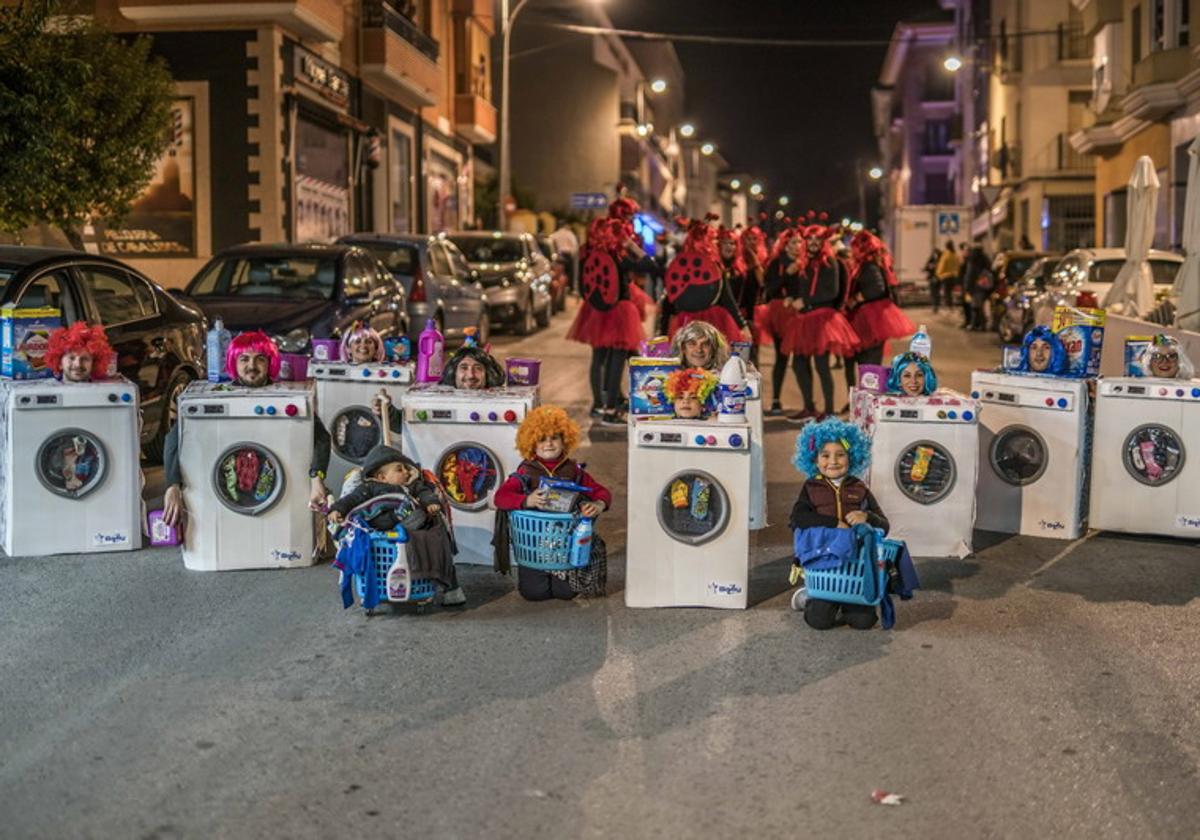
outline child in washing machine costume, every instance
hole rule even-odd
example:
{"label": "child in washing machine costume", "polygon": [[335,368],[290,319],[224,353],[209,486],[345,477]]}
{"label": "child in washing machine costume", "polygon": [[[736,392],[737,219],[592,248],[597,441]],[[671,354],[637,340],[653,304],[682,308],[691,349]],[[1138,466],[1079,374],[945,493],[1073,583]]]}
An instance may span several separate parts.
{"label": "child in washing machine costume", "polygon": [[[497,519],[493,543],[496,549],[495,568],[503,574],[509,571],[508,511],[524,509],[546,509],[548,491],[541,487],[541,479],[564,480],[588,489],[575,504],[581,516],[594,519],[611,506],[611,493],[585,470],[584,466],[569,458],[581,438],[579,426],[559,407],[546,405],[534,409],[527,414],[518,429],[516,445],[524,460],[516,472],[508,477],[494,495]],[[518,590],[525,599],[535,601],[554,599],[569,600],[579,595],[598,597],[605,595],[607,574],[606,547],[599,535],[592,535],[590,564],[586,567],[563,572],[544,571],[518,566]]]}
{"label": "child in washing machine costume", "polygon": [[[795,531],[796,561],[793,583],[799,578],[799,570],[810,563],[829,562],[840,564],[855,557],[863,539],[868,536],[862,529],[876,529],[886,535],[889,523],[874,496],[861,478],[870,462],[870,440],[863,431],[851,423],[830,418],[823,421],[808,424],[798,436],[792,461],[797,470],[807,476],[792,510],[788,525]],[[802,587],[793,598],[792,609],[803,610],[806,624],[823,631],[844,623],[858,629],[871,629],[878,619],[876,607],[807,597]],[[889,570],[887,592],[907,600],[919,585],[910,559],[904,551],[898,558],[894,571]],[[893,624],[890,599],[885,595],[881,601],[885,629]]]}
{"label": "child in washing machine costume", "polygon": [[711,371],[701,368],[693,367],[673,371],[665,380],[663,386],[663,394],[666,401],[672,407],[675,419],[707,419],[712,410],[712,397],[718,387],[718,376]]}
{"label": "child in washing machine costume", "polygon": [[[278,376],[281,360],[277,345],[262,331],[242,332],[230,342],[226,355],[226,371],[233,381],[232,387],[259,388],[267,386]],[[164,495],[163,520],[169,526],[178,527],[186,513],[183,498],[179,451],[179,424],[175,424],[165,438],[163,463],[167,487]],[[315,512],[324,508],[329,492],[324,483],[331,450],[330,436],[319,418],[314,417],[313,450],[310,466],[310,491],[309,508]]]}

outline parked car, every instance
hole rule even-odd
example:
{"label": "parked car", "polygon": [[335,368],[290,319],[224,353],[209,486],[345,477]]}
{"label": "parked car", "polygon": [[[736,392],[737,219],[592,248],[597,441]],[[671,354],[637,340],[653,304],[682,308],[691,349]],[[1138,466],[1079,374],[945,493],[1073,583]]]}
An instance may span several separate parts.
{"label": "parked car", "polygon": [[490,333],[490,319],[482,284],[472,276],[471,267],[462,253],[445,235],[360,233],[341,238],[339,242],[357,246],[374,255],[403,287],[407,295],[409,337],[415,342],[429,319],[433,319],[447,340],[462,339],[465,329],[475,327],[480,344],[486,343]]}
{"label": "parked car", "polygon": [[993,259],[991,268],[995,283],[987,298],[987,322],[992,329],[997,329],[1004,314],[1003,302],[1006,298],[1010,287],[1017,282],[1028,268],[1042,253],[1030,250],[1004,250],[998,252]]}
{"label": "parked car", "polygon": [[3,245],[0,249],[0,304],[13,303],[25,307],[51,306],[61,310],[64,325],[80,320],[103,325],[117,356],[119,372],[138,386],[143,417],[142,444],[144,454],[151,460],[161,459],[163,440],[176,419],[175,398],[193,380],[203,376],[206,324],[203,312],[176,299],[141,273],[115,259],[71,250]]}
{"label": "parked car", "polygon": [[384,265],[363,249],[349,245],[250,244],[229,248],[215,255],[190,282],[185,293],[211,320],[220,315],[230,331],[261,329],[273,336],[283,352],[308,353],[313,338],[336,338],[355,321],[363,320],[385,337],[407,335],[409,328],[405,291]]}
{"label": "parked car", "polygon": [[[1125,261],[1125,250],[1120,248],[1089,248],[1073,250],[1067,253],[1058,264],[1043,289],[1031,302],[1035,324],[1050,325],[1055,307],[1062,305],[1085,307],[1099,307]],[[1155,297],[1160,298],[1169,295],[1178,267],[1183,261],[1182,257],[1171,252],[1150,250],[1149,262],[1154,280]]]}
{"label": "parked car", "polygon": [[1009,343],[1019,342],[1025,334],[1034,324],[1032,301],[1046,286],[1061,257],[1057,255],[1047,255],[1034,260],[1020,279],[1010,284],[1008,293],[1000,304],[999,320],[995,327],[1002,341]]}
{"label": "parked car", "polygon": [[552,303],[552,313],[562,312],[565,308],[569,282],[565,264],[549,236],[537,236],[536,240],[540,250],[546,255],[551,262],[552,269],[550,287],[549,285]]}
{"label": "parked car", "polygon": [[521,335],[531,334],[537,326],[548,326],[551,315],[551,298],[549,288],[551,280],[550,260],[539,250],[533,236],[527,233],[506,233],[496,232],[453,232],[448,235],[466,257],[484,290],[492,323],[508,325]]}

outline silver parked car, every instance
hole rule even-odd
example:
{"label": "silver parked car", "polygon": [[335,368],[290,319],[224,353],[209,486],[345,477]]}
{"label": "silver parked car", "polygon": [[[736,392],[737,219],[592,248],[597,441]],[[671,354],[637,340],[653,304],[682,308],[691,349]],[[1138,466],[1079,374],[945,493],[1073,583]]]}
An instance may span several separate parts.
{"label": "silver parked car", "polygon": [[434,235],[390,233],[382,234],[360,233],[343,237],[339,242],[354,244],[378,258],[407,291],[408,307],[409,337],[415,342],[429,319],[433,319],[447,340],[460,340],[467,328],[475,327],[481,344],[487,343],[491,322],[484,291],[460,250],[443,234]]}
{"label": "silver parked car", "polygon": [[532,235],[526,233],[478,232],[450,232],[449,237],[463,252],[484,289],[492,322],[509,326],[522,335],[531,334],[537,326],[548,326],[551,316],[551,294],[552,266],[549,259],[542,253]]}
{"label": "silver parked car", "polygon": [[[1124,248],[1085,248],[1070,251],[1060,261],[1046,282],[1044,289],[1029,300],[1034,324],[1050,325],[1056,306],[1069,306],[1099,308],[1125,261]],[[1152,249],[1149,253],[1149,262],[1153,276],[1156,299],[1168,296],[1176,274],[1184,258],[1174,253]]]}

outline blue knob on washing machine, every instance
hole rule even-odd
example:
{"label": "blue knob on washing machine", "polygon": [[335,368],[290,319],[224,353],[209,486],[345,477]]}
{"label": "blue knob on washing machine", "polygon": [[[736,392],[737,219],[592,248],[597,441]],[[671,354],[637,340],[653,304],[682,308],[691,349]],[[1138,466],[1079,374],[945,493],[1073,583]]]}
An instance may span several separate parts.
{"label": "blue knob on washing machine", "polygon": [[1061,408],[1066,408],[1068,404],[1068,400],[1065,398],[1059,398],[1057,401],[1057,405]]}
{"label": "blue knob on washing machine", "polygon": [[1182,389],[1177,389],[1176,391],[1176,395],[1182,397],[1184,394],[1184,390]]}
{"label": "blue knob on washing machine", "polygon": [[370,377],[371,374],[369,369],[364,369],[362,372],[362,376],[365,377]]}
{"label": "blue knob on washing machine", "polygon": [[392,378],[399,378],[401,374],[399,370],[393,370],[391,376],[392,374]]}
{"label": "blue knob on washing machine", "polygon": [[962,414],[962,418],[964,421],[968,421],[972,420],[974,416],[971,411],[964,411]]}
{"label": "blue knob on washing machine", "polygon": [[264,408],[260,405],[256,406],[255,405],[254,411],[256,414],[261,415],[264,413]]}
{"label": "blue knob on washing machine", "polygon": [[1191,395],[1194,397],[1200,397],[1200,388],[1193,388],[1191,391]]}
{"label": "blue knob on washing machine", "polygon": [[494,411],[488,413],[488,417],[489,421],[496,421],[498,418],[498,414]]}
{"label": "blue knob on washing machine", "polygon": [[971,397],[975,399],[979,399],[979,392],[977,391],[972,391],[971,393]]}
{"label": "blue knob on washing machine", "polygon": [[957,412],[953,410],[950,410],[947,415],[951,420],[957,419]]}
{"label": "blue knob on washing machine", "polygon": [[268,406],[266,409],[266,414],[274,416],[277,412],[276,406]]}
{"label": "blue knob on washing machine", "polygon": [[733,447],[737,448],[741,446],[743,441],[742,437],[738,434],[734,434],[730,435],[729,440],[729,444]]}
{"label": "blue knob on washing machine", "polygon": [[480,419],[480,415],[478,411],[474,411],[469,414],[469,419],[474,422],[478,422]]}
{"label": "blue knob on washing machine", "polygon": [[706,436],[698,433],[695,437],[696,444],[701,446],[705,445],[706,441]]}
{"label": "blue knob on washing machine", "polygon": [[132,395],[128,393],[123,393],[121,396],[121,400],[127,403],[132,400]]}

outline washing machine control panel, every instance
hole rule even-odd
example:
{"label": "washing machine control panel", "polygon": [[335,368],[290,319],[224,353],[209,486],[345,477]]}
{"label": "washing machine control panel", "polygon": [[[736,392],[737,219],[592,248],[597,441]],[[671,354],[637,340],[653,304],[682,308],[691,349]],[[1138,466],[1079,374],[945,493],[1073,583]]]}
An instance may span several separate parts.
{"label": "washing machine control panel", "polygon": [[53,388],[40,388],[18,392],[14,401],[16,408],[20,410],[59,409],[69,409],[95,407],[137,407],[137,394],[133,387],[119,383],[89,383],[80,385],[65,385]]}
{"label": "washing machine control panel", "polygon": [[311,366],[309,375],[314,379],[342,381],[357,381],[388,384],[410,385],[413,381],[413,365],[379,364],[355,365],[344,363],[321,363]]}
{"label": "washing machine control panel", "polygon": [[280,419],[292,419],[308,417],[310,413],[307,401],[296,397],[288,397],[280,395],[265,395],[261,397],[216,400],[206,399],[186,400],[180,410],[184,416],[194,419],[243,418]]}
{"label": "washing machine control panel", "polygon": [[1176,381],[1148,379],[1118,379],[1100,382],[1100,395],[1119,397],[1200,402],[1200,380],[1180,380]]}
{"label": "washing machine control panel", "polygon": [[989,403],[1019,407],[1052,409],[1058,411],[1074,411],[1077,407],[1077,399],[1075,394],[1068,392],[1058,392],[1039,390],[1022,390],[988,386],[984,386],[979,390],[973,391],[971,396],[983,403]]}
{"label": "washing machine control panel", "polygon": [[978,405],[972,400],[948,399],[936,399],[919,401],[887,398],[881,399],[877,411],[878,420],[889,422],[922,422],[972,423],[977,421],[978,413]]}
{"label": "washing machine control panel", "polygon": [[714,426],[710,429],[699,427],[692,427],[684,429],[655,429],[647,428],[636,430],[637,445],[643,447],[682,448],[729,450],[748,450],[750,445],[748,429],[729,430]]}
{"label": "washing machine control panel", "polygon": [[417,407],[409,406],[405,408],[405,422],[421,424],[434,423],[479,424],[501,424],[510,425],[519,423],[525,417],[526,407],[524,403],[488,403],[483,405],[465,406],[460,405],[426,406]]}

